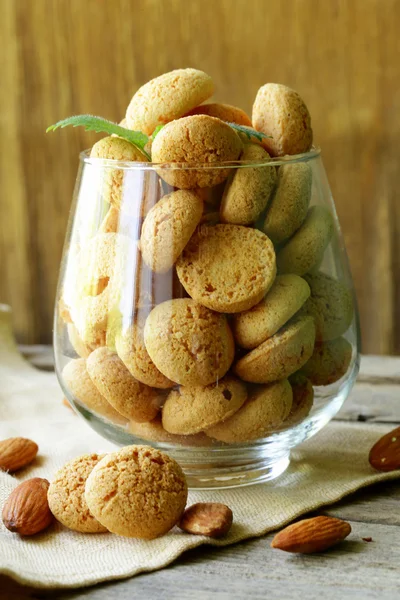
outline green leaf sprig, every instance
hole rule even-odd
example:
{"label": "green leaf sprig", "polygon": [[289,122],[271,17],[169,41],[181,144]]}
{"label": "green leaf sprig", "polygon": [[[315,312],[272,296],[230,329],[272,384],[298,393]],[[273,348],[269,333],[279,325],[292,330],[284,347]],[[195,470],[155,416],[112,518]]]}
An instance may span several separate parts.
{"label": "green leaf sprig", "polygon": [[88,131],[94,131],[98,133],[104,132],[110,135],[114,134],[128,141],[144,153],[149,160],[151,160],[150,155],[143,149],[149,140],[147,135],[139,131],[130,130],[115,123],[97,116],[89,115],[75,115],[62,120],[50,126],[46,129],[46,133],[53,131],[59,128],[63,128],[70,125],[74,127],[82,126]]}
{"label": "green leaf sprig", "polygon": [[266,138],[272,138],[272,136],[268,135],[265,134],[254,129],[250,127],[237,124],[236,123],[228,122],[227,124],[232,128],[247,136],[249,138],[247,139],[255,138],[261,141]]}

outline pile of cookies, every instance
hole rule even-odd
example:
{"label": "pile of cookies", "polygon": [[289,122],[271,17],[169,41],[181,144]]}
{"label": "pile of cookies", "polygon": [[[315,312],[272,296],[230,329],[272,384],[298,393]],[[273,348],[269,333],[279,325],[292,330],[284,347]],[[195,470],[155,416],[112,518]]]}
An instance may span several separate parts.
{"label": "pile of cookies", "polygon": [[[127,140],[113,135],[94,144],[87,167],[103,164],[96,159],[119,160],[118,166],[104,161],[101,195],[107,213],[99,220],[95,234],[66,259],[75,260],[75,275],[59,301],[59,314],[66,324],[70,343],[78,356],[63,367],[62,383],[77,402],[142,439],[181,445],[209,445],[215,442],[238,443],[256,440],[303,421],[313,406],[313,386],[330,385],[346,374],[353,350],[344,336],[353,319],[352,294],[343,283],[320,271],[320,265],[334,232],[334,218],[326,206],[310,205],[312,192],[312,132],[309,111],[298,94],[284,85],[266,84],[257,92],[251,120],[243,110],[229,105],[205,102],[215,90],[209,75],[194,69],[180,69],[156,78],[139,89],[130,102],[122,125],[150,136],[146,154]],[[271,157],[282,157],[281,161],[271,162]]]}

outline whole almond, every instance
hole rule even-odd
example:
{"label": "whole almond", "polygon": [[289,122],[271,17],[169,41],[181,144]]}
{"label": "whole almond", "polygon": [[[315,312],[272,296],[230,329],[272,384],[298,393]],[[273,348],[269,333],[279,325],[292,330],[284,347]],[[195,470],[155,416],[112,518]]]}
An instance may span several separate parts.
{"label": "whole almond", "polygon": [[3,523],[7,529],[25,536],[33,535],[43,530],[49,526],[53,520],[53,516],[49,508],[47,497],[47,492],[50,484],[46,479],[38,478],[32,478],[22,483],[15,488],[8,498],[3,508],[2,515]]}
{"label": "whole almond", "polygon": [[319,516],[313,518],[302,520],[287,527],[274,536],[270,547],[293,553],[311,553],[323,551],[337,544],[346,538],[352,530],[350,524],[340,519],[326,516]]}
{"label": "whole almond", "polygon": [[30,439],[19,437],[10,438],[0,441],[0,469],[7,471],[11,473],[16,471],[32,462],[36,456],[38,451],[38,445]]}
{"label": "whole almond", "polygon": [[374,469],[386,472],[396,470],[400,468],[400,426],[380,438],[371,449],[369,455],[369,462]]}
{"label": "whole almond", "polygon": [[185,532],[197,535],[203,535],[214,538],[218,538],[227,534],[233,522],[233,513],[229,507],[220,503],[196,503],[186,509],[179,523],[179,527]]}

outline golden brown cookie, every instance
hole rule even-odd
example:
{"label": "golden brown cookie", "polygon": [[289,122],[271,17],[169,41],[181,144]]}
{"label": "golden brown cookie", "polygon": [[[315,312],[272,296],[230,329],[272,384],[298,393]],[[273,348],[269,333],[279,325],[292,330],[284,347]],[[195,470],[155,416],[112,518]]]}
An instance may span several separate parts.
{"label": "golden brown cookie", "polygon": [[207,437],[204,433],[200,433],[193,435],[175,435],[168,432],[162,426],[161,416],[159,414],[153,421],[144,423],[138,423],[131,420],[128,426],[128,431],[142,439],[154,442],[166,443],[181,446],[210,446],[212,443],[209,437]]}
{"label": "golden brown cookie", "polygon": [[331,213],[327,208],[320,206],[313,206],[308,212],[306,219],[300,228],[288,241],[277,254],[277,264],[279,273],[291,273],[299,275],[303,275],[310,271],[321,259],[325,250],[331,239],[333,232],[333,218]]}
{"label": "golden brown cookie", "polygon": [[179,279],[191,297],[208,308],[220,312],[234,313],[250,309],[259,302],[271,286],[276,276],[275,253],[272,243],[266,235],[255,229],[234,225],[221,224],[214,226],[202,226],[192,237],[176,264]]}
{"label": "golden brown cookie", "polygon": [[286,86],[280,84],[268,83],[259,89],[253,106],[252,121],[255,129],[271,137],[263,139],[263,145],[272,156],[280,156],[297,154],[307,152],[312,147],[313,135],[310,115],[305,104],[297,92]]}
{"label": "golden brown cookie", "polygon": [[175,263],[193,234],[202,216],[203,210],[203,203],[197,194],[189,190],[178,190],[163,197],[148,213],[143,224],[140,242],[140,247],[144,261],[152,270],[158,273],[163,273],[169,270]]}
{"label": "golden brown cookie", "polygon": [[235,365],[234,372],[245,381],[257,383],[268,383],[285,378],[301,368],[311,356],[313,351],[315,338],[315,327],[312,317],[296,317],[281,329],[277,333],[240,359]]}
{"label": "golden brown cookie", "polygon": [[120,413],[111,406],[104,396],[102,396],[90,378],[86,366],[86,360],[83,358],[71,360],[64,368],[62,372],[62,379],[69,391],[80,404],[94,412],[117,424],[124,424],[127,422]]}
{"label": "golden brown cookie", "polygon": [[[158,173],[169,184],[179,188],[188,189],[216,186],[227,178],[230,170],[229,168],[208,168],[218,163],[235,161],[239,158],[243,145],[238,135],[229,125],[219,119],[205,115],[194,115],[171,122],[159,132],[152,145],[152,160],[156,163],[181,163],[173,168],[169,166],[159,168]],[[194,169],[190,164],[202,163],[203,168]]]}
{"label": "golden brown cookie", "polygon": [[314,397],[314,391],[310,380],[308,379],[300,373],[295,373],[288,379],[292,387],[293,399],[292,408],[289,415],[284,422],[284,427],[291,427],[303,421],[308,415],[312,409]]}
{"label": "golden brown cookie", "polygon": [[151,135],[157,126],[162,125],[179,118],[212,96],[214,89],[212,78],[202,71],[196,69],[188,68],[186,69],[178,69],[164,74],[151,80],[142,86],[134,95],[127,109],[126,118],[128,128]]}
{"label": "golden brown cookie", "polygon": [[101,224],[98,231],[100,233],[117,233],[119,228],[120,212],[116,207],[110,205],[110,207]]}
{"label": "golden brown cookie", "polygon": [[127,418],[140,422],[153,420],[159,411],[161,401],[160,392],[137,381],[130,373],[117,354],[104,347],[96,350],[88,357],[86,366],[91,380],[99,391],[117,411]]}
{"label": "golden brown cookie", "polygon": [[276,170],[274,166],[259,166],[268,162],[270,158],[268,154],[261,146],[254,144],[245,144],[240,159],[242,161],[253,161],[258,163],[256,167],[244,166],[237,169],[228,180],[224,192],[220,209],[221,222],[242,225],[249,225],[255,222],[266,207],[276,181]]}
{"label": "golden brown cookie", "polygon": [[162,413],[162,422],[164,429],[171,433],[185,435],[198,433],[230,417],[243,405],[247,398],[247,391],[245,383],[229,375],[215,383],[208,386],[182,386],[178,389],[170,392],[163,406]]}
{"label": "golden brown cookie", "polygon": [[225,122],[234,123],[245,126],[252,127],[252,123],[250,117],[240,108],[231,105],[220,103],[208,103],[197,107],[189,112],[186,116],[197,115],[202,114],[217,118]]}
{"label": "golden brown cookie", "polygon": [[302,314],[307,314],[313,317],[316,325],[316,341],[328,341],[339,337],[347,330],[351,323],[353,316],[353,303],[352,294],[349,288],[341,282],[321,272],[313,274],[308,274],[304,276],[310,287],[311,291],[311,296],[304,305],[302,309]]}
{"label": "golden brown cookie", "polygon": [[78,356],[83,358],[87,358],[91,352],[96,348],[84,343],[80,337],[78,331],[73,323],[68,323],[67,326],[68,336],[72,347]]}
{"label": "golden brown cookie", "polygon": [[162,389],[167,389],[172,387],[176,384],[170,380],[161,373],[152,361],[145,347],[143,333],[144,324],[137,320],[127,328],[119,332],[116,337],[116,352],[132,375],[139,381],[149,386]]}
{"label": "golden brown cookie", "polygon": [[301,373],[305,375],[311,382],[314,386],[324,386],[334,383],[344,376],[350,364],[352,353],[352,346],[345,338],[341,337],[334,340],[316,343],[312,355],[305,365],[301,368]]}
{"label": "golden brown cookie", "polygon": [[306,281],[298,276],[290,274],[277,276],[271,288],[264,299],[250,310],[234,315],[232,327],[235,339],[240,346],[247,349],[253,349],[272,336],[291,319],[304,304],[310,295],[310,288]]}
{"label": "golden brown cookie", "polygon": [[257,386],[250,392],[249,397],[241,409],[228,419],[208,429],[205,433],[216,440],[228,443],[238,443],[250,441],[262,438],[280,428],[290,413],[292,405],[292,389],[288,381],[286,379],[267,385]]}
{"label": "golden brown cookie", "polygon": [[185,477],[179,465],[171,458],[164,453],[147,446],[127,446],[104,457],[93,469],[86,482],[85,497],[88,507],[97,520],[110,531],[119,535],[144,539],[152,539],[167,533],[178,521],[184,511],[187,499],[187,486]]}
{"label": "golden brown cookie", "polygon": [[[98,141],[92,148],[90,155],[91,158],[97,158],[120,161],[147,163],[148,159],[144,153],[138,148],[123,138],[109,136]],[[104,200],[109,203],[120,209],[123,204],[128,203],[130,199],[126,193],[124,182],[126,170],[119,167],[113,168],[104,169],[104,175],[102,193]]]}
{"label": "golden brown cookie", "polygon": [[274,193],[268,206],[263,228],[264,232],[270,237],[274,244],[280,244],[292,236],[297,231],[304,221],[306,217],[311,197],[312,177],[312,171],[310,166],[307,162],[283,165],[279,168],[276,188]]}
{"label": "golden brown cookie", "polygon": [[85,498],[85,485],[88,477],[92,470],[105,455],[90,454],[92,455],[84,455],[67,462],[56,474],[48,490],[47,496],[50,509],[56,519],[66,527],[75,531],[86,533],[97,533],[106,532],[107,528],[100,524],[93,516],[89,510]]}
{"label": "golden brown cookie", "polygon": [[155,307],[149,315],[145,323],[144,336],[146,348],[152,360],[157,367],[166,377],[182,385],[201,385],[205,386],[216,381],[224,376],[228,370],[234,358],[234,346],[233,337],[225,316],[213,312],[191,299],[177,299],[165,302]]}

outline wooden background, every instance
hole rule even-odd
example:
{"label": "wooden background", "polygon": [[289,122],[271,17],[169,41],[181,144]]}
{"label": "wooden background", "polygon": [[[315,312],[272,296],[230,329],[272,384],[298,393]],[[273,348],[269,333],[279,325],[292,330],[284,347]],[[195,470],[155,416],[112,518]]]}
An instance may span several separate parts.
{"label": "wooden background", "polygon": [[215,99],[238,105],[249,111],[258,87],[268,81],[284,83],[298,90],[307,102],[312,116],[316,143],[321,146],[346,241],[360,307],[364,353],[400,353],[400,66],[400,0],[0,0],[0,130],[0,301],[12,304],[19,340],[26,342],[50,342],[54,293],[79,151],[98,139],[78,129],[45,135],[46,126],[70,114],[90,112],[120,121],[133,92],[147,80],[173,68],[191,66],[205,70],[214,78],[217,88]]}

